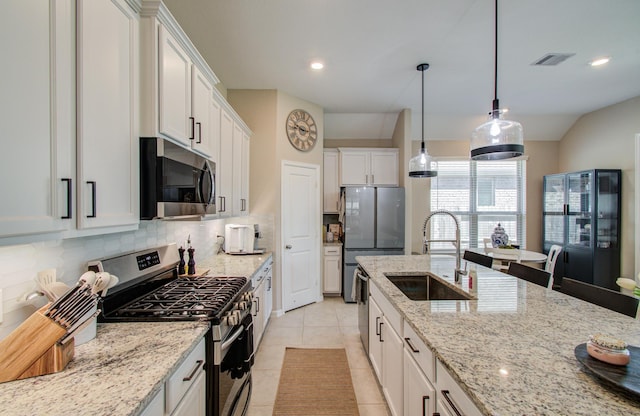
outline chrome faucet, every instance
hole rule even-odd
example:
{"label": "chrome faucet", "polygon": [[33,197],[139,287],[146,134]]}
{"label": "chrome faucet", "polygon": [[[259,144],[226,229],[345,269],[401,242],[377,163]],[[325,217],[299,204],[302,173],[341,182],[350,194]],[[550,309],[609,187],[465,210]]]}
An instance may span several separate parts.
{"label": "chrome faucet", "polygon": [[[454,277],[455,283],[461,283],[461,276],[466,275],[466,270],[461,270],[461,259],[460,228],[458,218],[452,213],[445,210],[435,210],[425,220],[423,226],[423,254],[428,254],[429,248],[428,242],[450,242],[456,247],[456,265],[454,273]],[[456,228],[455,239],[453,240],[443,239],[431,240],[427,238],[426,230],[428,222],[434,215],[447,215],[454,219]]]}

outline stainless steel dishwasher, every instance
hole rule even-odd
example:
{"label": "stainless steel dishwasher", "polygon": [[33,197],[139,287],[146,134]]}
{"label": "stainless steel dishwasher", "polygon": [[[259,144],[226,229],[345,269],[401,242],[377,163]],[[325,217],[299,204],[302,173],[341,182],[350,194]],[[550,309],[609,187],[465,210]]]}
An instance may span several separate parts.
{"label": "stainless steel dishwasher", "polygon": [[359,265],[357,269],[356,292],[356,298],[358,313],[358,324],[361,340],[368,357],[369,349],[369,319],[368,317],[369,313],[369,306],[368,299],[369,295],[368,290],[368,281],[369,277],[363,269]]}

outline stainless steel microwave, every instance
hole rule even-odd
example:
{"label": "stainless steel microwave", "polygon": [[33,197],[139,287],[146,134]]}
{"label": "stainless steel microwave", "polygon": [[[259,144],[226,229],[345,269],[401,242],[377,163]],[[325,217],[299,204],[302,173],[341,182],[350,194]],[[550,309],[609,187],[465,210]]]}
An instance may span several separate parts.
{"label": "stainless steel microwave", "polygon": [[141,219],[145,220],[157,218],[170,219],[206,219],[216,213],[215,204],[215,163],[187,149],[161,138],[140,138],[140,207]]}

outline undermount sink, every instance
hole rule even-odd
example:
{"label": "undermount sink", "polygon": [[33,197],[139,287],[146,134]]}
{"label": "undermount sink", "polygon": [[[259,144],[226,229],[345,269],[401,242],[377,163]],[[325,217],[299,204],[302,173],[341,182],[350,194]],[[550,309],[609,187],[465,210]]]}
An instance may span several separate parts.
{"label": "undermount sink", "polygon": [[401,291],[410,299],[418,301],[447,300],[474,300],[474,297],[461,291],[456,290],[432,275],[428,274],[401,274],[385,273],[385,276]]}

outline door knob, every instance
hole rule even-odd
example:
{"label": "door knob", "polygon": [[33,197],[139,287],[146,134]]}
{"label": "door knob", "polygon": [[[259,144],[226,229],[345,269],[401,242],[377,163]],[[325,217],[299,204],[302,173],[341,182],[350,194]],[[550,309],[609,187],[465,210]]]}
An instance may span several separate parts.
{"label": "door knob", "polygon": [[292,248],[292,246],[290,245],[286,245],[285,248],[286,249],[288,250]]}

